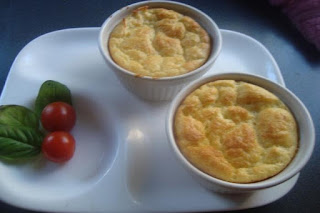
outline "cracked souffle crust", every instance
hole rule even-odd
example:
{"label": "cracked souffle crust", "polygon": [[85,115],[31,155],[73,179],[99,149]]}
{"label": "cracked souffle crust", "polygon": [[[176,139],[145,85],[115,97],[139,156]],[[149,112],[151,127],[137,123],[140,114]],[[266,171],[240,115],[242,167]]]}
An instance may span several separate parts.
{"label": "cracked souffle crust", "polygon": [[195,166],[204,172],[214,177],[227,181],[237,183],[250,183],[260,181],[271,177],[282,171],[290,162],[293,158],[298,148],[298,132],[296,122],[290,111],[280,99],[268,91],[258,86],[246,82],[229,80],[217,80],[219,81],[210,82],[201,86],[186,97],[177,110],[175,117],[174,126],[175,139],[184,156]]}
{"label": "cracked souffle crust", "polygon": [[114,28],[110,36],[108,46],[112,59],[120,66],[125,69],[134,73],[139,76],[162,77],[167,77],[181,75],[189,72],[198,68],[206,62],[210,53],[210,39],[207,33],[196,21],[189,17],[168,9],[141,7],[125,18]]}

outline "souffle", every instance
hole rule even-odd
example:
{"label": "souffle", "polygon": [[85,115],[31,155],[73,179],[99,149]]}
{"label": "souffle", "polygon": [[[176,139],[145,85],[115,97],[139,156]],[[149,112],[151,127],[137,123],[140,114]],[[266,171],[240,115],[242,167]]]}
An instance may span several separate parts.
{"label": "souffle", "polygon": [[206,173],[216,178],[235,183],[249,183],[261,181],[274,176],[286,168],[293,158],[298,148],[298,129],[295,119],[290,111],[280,99],[270,92],[263,88],[246,82],[230,80],[217,80],[203,85],[187,96],[180,105],[175,114],[174,128],[175,138],[179,148],[188,161],[196,167]]}
{"label": "souffle", "polygon": [[138,76],[148,76],[156,78],[175,76],[187,73],[198,68],[206,62],[209,56],[211,47],[210,43],[210,39],[207,32],[194,20],[175,11],[161,8],[154,8],[142,7],[137,9],[119,23],[113,30],[110,36],[108,46],[112,59],[121,67],[136,74]]}

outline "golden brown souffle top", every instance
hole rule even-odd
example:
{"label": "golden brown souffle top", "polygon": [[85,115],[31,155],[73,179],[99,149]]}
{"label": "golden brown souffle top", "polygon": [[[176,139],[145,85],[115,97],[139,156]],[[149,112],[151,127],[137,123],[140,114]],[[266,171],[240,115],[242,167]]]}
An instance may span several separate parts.
{"label": "golden brown souffle top", "polygon": [[206,31],[193,19],[171,10],[160,8],[156,8],[148,9],[148,7],[141,7],[125,18],[113,29],[108,43],[109,51],[113,60],[120,66],[125,69],[134,73],[139,76],[148,76],[157,78],[175,76],[187,73],[198,68],[207,61],[210,51],[210,39]]}
{"label": "golden brown souffle top", "polygon": [[183,154],[195,167],[212,176],[229,182],[242,183],[250,183],[260,181],[271,177],[277,174],[285,168],[293,158],[298,148],[298,135],[297,126],[294,117],[282,101],[273,94],[263,88],[252,84],[239,81],[229,80],[218,80],[203,85],[187,96],[178,108],[175,116],[174,129],[176,142]]}

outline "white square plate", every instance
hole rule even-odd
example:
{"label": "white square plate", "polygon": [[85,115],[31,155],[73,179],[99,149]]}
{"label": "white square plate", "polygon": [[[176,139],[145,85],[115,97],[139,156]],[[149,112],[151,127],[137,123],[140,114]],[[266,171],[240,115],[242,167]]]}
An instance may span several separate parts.
{"label": "white square plate", "polygon": [[[148,102],[140,100],[124,89],[104,62],[98,50],[98,36],[99,28],[80,28],[57,31],[43,35],[30,42],[17,56],[11,68],[0,100],[1,104],[18,104],[32,108],[40,86],[46,80],[56,80],[68,86],[72,92],[74,105],[78,116],[77,124],[72,132],[76,140],[76,151],[74,157],[67,163],[60,165],[49,162],[42,158],[23,164],[11,164],[0,162],[0,199],[12,205],[34,210],[58,212],[84,212],[114,211],[125,212],[162,211],[166,212],[213,211],[242,209],[265,205],[278,199],[287,193],[297,181],[298,175],[284,183],[272,188],[248,194],[234,195],[219,194],[206,190],[193,180],[176,160],[170,150],[165,131],[165,118],[169,102]],[[214,66],[207,74],[230,71],[245,72],[263,76],[284,85],[280,71],[274,59],[265,47],[255,40],[245,35],[227,30],[222,30],[223,42],[222,51]]]}

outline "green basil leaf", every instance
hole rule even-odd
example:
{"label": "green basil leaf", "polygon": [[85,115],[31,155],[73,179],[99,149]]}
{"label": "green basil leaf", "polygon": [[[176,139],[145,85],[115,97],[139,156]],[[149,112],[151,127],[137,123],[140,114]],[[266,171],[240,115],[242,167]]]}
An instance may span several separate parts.
{"label": "green basil leaf", "polygon": [[22,106],[12,105],[0,106],[0,158],[2,159],[11,160],[24,159],[32,157],[40,153],[41,151],[41,146],[43,139],[44,135],[39,129],[39,120],[36,114],[27,108]]}
{"label": "green basil leaf", "polygon": [[31,146],[38,147],[40,147],[42,143],[43,138],[43,134],[40,130],[32,128],[25,126],[13,126],[0,124],[0,137],[4,139],[6,138],[11,139],[20,143],[27,144]]}
{"label": "green basil leaf", "polygon": [[39,127],[39,120],[36,114],[27,108],[22,106],[14,105],[6,105],[0,107],[0,124],[8,125],[13,126],[26,126],[38,129]]}
{"label": "green basil leaf", "polygon": [[38,116],[40,116],[42,111],[44,107],[53,102],[61,101],[69,104],[72,105],[71,93],[67,86],[64,85],[58,82],[52,80],[48,80],[43,83],[40,88],[35,104],[35,111]]}
{"label": "green basil leaf", "polygon": [[32,145],[22,143],[18,141],[16,141],[10,138],[6,138],[0,137],[0,157],[1,159],[10,160],[25,159],[33,157],[37,155],[41,152],[41,148],[36,146],[30,146]]}

